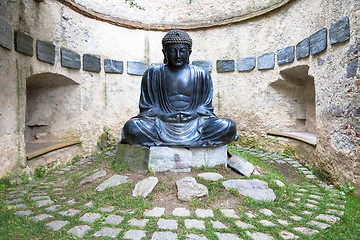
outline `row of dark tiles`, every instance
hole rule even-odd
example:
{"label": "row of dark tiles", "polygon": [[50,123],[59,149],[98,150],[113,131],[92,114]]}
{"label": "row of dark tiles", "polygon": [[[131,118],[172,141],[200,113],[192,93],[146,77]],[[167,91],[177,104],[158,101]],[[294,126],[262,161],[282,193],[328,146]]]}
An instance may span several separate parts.
{"label": "row of dark tiles", "polygon": [[[291,46],[277,50],[277,53],[273,52],[267,53],[257,57],[248,57],[238,59],[236,63],[238,72],[249,71],[255,68],[257,61],[257,69],[262,70],[273,69],[275,66],[275,54],[277,57],[277,63],[280,65],[293,62],[296,55],[296,59],[301,59],[317,54],[326,50],[329,36],[329,43],[334,44],[347,41],[350,37],[349,17],[344,17],[329,27],[329,35],[326,27],[320,30],[300,42],[295,46]],[[33,56],[34,52],[33,45],[33,37],[22,32],[14,31],[14,46],[16,51],[28,56]],[[55,45],[51,43],[38,40],[36,42],[36,55],[39,60],[53,65],[55,61]],[[76,52],[63,48],[60,49],[61,57],[61,66],[72,69],[81,69],[81,56]],[[0,46],[5,48],[11,50],[13,46],[12,41],[12,28],[8,23],[0,19]],[[101,59],[95,55],[83,54],[83,70],[97,73],[101,71]],[[121,74],[124,70],[123,61],[119,61],[111,59],[104,59],[104,69],[105,73],[117,73]],[[127,73],[133,75],[143,75],[147,67],[146,62],[127,61]],[[230,72],[235,71],[235,60],[216,60],[216,71],[220,73],[225,72]],[[213,70],[211,61],[193,61],[192,64],[203,67],[209,71]]]}

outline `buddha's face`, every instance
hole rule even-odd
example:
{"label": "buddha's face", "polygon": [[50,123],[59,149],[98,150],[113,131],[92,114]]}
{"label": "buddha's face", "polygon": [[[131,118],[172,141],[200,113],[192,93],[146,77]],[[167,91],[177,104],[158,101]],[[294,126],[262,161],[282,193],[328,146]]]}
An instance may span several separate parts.
{"label": "buddha's face", "polygon": [[189,57],[191,53],[191,51],[188,45],[186,44],[167,44],[165,50],[163,50],[164,56],[167,61],[168,66],[169,66],[176,69],[180,69],[187,65],[189,61]]}

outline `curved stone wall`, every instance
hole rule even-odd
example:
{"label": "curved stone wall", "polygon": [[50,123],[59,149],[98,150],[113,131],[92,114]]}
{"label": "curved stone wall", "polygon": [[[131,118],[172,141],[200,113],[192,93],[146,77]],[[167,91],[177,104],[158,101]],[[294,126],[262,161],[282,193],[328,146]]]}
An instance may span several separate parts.
{"label": "curved stone wall", "polygon": [[[340,1],[330,0],[313,1],[312,0],[292,1],[275,11],[241,22],[225,26],[189,31],[194,43],[191,60],[210,69],[215,89],[213,99],[216,114],[234,119],[241,134],[263,136],[269,131],[306,131],[306,126],[301,122],[297,112],[298,102],[307,100],[301,94],[302,88],[290,81],[288,74],[293,80],[299,74],[313,80],[317,145],[311,152],[309,163],[332,175],[335,182],[349,180],[357,184],[359,177],[359,112],[358,99],[359,73],[358,69],[359,45],[357,38],[359,34],[358,18],[360,11],[360,3],[355,0]],[[113,130],[115,136],[119,138],[122,125],[131,117],[137,114],[141,75],[147,65],[162,62],[161,43],[164,32],[132,29],[116,26],[84,16],[55,0],[46,0],[39,3],[32,0],[23,0],[16,3],[0,0],[1,41],[0,54],[5,57],[0,59],[0,112],[1,134],[4,140],[1,144],[3,152],[1,176],[16,166],[25,167],[26,163],[24,159],[26,96],[26,79],[41,73],[58,74],[78,83],[77,98],[73,98],[78,108],[69,120],[69,126],[54,126],[53,130],[59,138],[81,138],[84,152],[96,151],[96,142],[104,126]],[[9,32],[11,41],[3,39]],[[278,91],[279,82],[284,91]],[[15,46],[12,41],[20,39]]]}

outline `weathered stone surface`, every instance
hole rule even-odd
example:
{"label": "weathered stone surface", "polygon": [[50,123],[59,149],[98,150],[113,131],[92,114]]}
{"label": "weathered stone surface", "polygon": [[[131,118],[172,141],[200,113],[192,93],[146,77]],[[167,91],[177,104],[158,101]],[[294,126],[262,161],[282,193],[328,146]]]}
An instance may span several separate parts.
{"label": "weathered stone surface", "polygon": [[141,181],[135,185],[135,189],[133,191],[133,197],[136,197],[141,196],[146,197],[151,193],[158,182],[158,178],[154,177],[150,177]]}
{"label": "weathered stone surface", "polygon": [[184,148],[157,147],[151,147],[150,149],[149,164],[149,168],[151,172],[162,172],[170,170],[173,171],[185,172],[189,172],[191,169],[192,152]]}
{"label": "weathered stone surface", "polygon": [[125,239],[140,240],[144,237],[146,236],[146,232],[142,230],[130,230],[126,232],[123,237]]}
{"label": "weathered stone surface", "polygon": [[233,60],[217,60],[216,63],[216,69],[218,73],[228,72],[232,72],[235,71],[235,61]]}
{"label": "weathered stone surface", "polygon": [[128,220],[130,221],[128,222],[130,226],[132,226],[145,227],[147,223],[148,221],[149,223],[149,219],[130,219],[132,220]]}
{"label": "weathered stone surface", "polygon": [[35,216],[31,218],[32,220],[37,221],[41,221],[51,218],[53,218],[53,216],[48,214],[42,214]]}
{"label": "weathered stone surface", "polygon": [[281,187],[285,187],[285,184],[281,181],[276,179],[274,180],[273,180],[277,186]]}
{"label": "weathered stone surface", "polygon": [[326,229],[330,227],[330,225],[328,224],[323,223],[312,220],[306,224],[310,225],[315,226],[321,229]]}
{"label": "weathered stone surface", "polygon": [[226,189],[234,188],[238,190],[241,195],[248,196],[258,201],[273,201],[277,198],[276,197],[272,189],[269,188],[267,183],[263,181],[257,179],[249,180],[245,180],[236,179],[232,180],[229,180],[222,183],[223,185]]}
{"label": "weathered stone surface", "polygon": [[10,204],[22,202],[25,200],[22,198],[17,198],[15,199],[7,200],[2,203],[6,204]]}
{"label": "weathered stone surface", "polygon": [[49,200],[50,198],[50,197],[46,195],[47,196],[37,196],[29,198],[33,201],[44,200]]}
{"label": "weathered stone surface", "polygon": [[106,176],[106,171],[98,171],[93,174],[87,177],[80,182],[81,185],[83,185],[83,184],[95,181],[95,180],[104,176]]}
{"label": "weathered stone surface", "polygon": [[190,211],[185,208],[175,208],[172,213],[173,216],[184,217],[190,216]]}
{"label": "weathered stone surface", "polygon": [[310,54],[313,55],[317,54],[323,51],[327,48],[327,29],[325,28],[323,28],[310,36]]}
{"label": "weathered stone surface", "polygon": [[41,207],[49,205],[54,204],[54,201],[53,201],[49,199],[45,200],[43,200],[35,202],[35,204],[37,207]]}
{"label": "weathered stone surface", "polygon": [[87,232],[92,228],[87,225],[80,225],[76,226],[70,229],[68,232],[69,233],[79,238],[83,238]]}
{"label": "weathered stone surface", "polygon": [[84,54],[83,57],[83,70],[91,72],[97,72],[97,73],[101,71],[101,67],[100,58],[92,55],[86,54]]}
{"label": "weathered stone surface", "polygon": [[335,23],[331,25],[331,26],[329,29],[329,40],[330,44],[334,44],[342,42],[344,42],[350,39],[350,28],[349,19],[346,15],[346,17],[344,17]]}
{"label": "weathered stone surface", "polygon": [[244,58],[239,58],[237,61],[237,71],[249,71],[255,68],[256,62],[256,57],[248,57]]}
{"label": "weathered stone surface", "polygon": [[60,212],[58,213],[65,216],[74,216],[80,212],[80,210],[72,209],[68,209]]}
{"label": "weathered stone surface", "polygon": [[104,223],[108,224],[117,225],[121,223],[124,219],[122,216],[116,215],[110,215],[105,219]]}
{"label": "weathered stone surface", "polygon": [[51,43],[38,40],[37,40],[36,44],[37,58],[41,61],[53,64],[55,63],[55,45]]}
{"label": "weathered stone surface", "polygon": [[146,70],[147,66],[145,62],[128,61],[127,64],[127,73],[131,75],[135,75],[142,76]]}
{"label": "weathered stone surface", "polygon": [[28,207],[24,204],[19,204],[15,205],[10,206],[15,209],[27,208],[25,207]]}
{"label": "weathered stone surface", "polygon": [[51,212],[56,211],[64,207],[61,205],[55,205],[45,208],[45,210]]}
{"label": "weathered stone surface", "polygon": [[296,59],[299,59],[304,58],[309,56],[310,52],[310,38],[307,38],[299,42],[296,46]]}
{"label": "weathered stone surface", "polygon": [[147,147],[136,145],[125,144],[121,144],[119,143],[116,151],[115,160],[118,164],[123,164],[125,165],[132,171],[143,174],[146,174],[148,170],[149,164],[150,149]]}
{"label": "weathered stone surface", "polygon": [[57,220],[50,222],[45,225],[47,226],[55,231],[57,231],[61,229],[63,227],[69,223],[69,221],[64,221]]}
{"label": "weathered stone surface", "polygon": [[161,217],[165,212],[165,208],[156,207],[150,210],[146,210],[144,213],[144,216],[151,217]]}
{"label": "weathered stone surface", "polygon": [[285,239],[298,239],[299,237],[292,233],[284,230],[285,231],[282,231],[279,233],[282,238]]}
{"label": "weathered stone surface", "polygon": [[269,52],[271,53],[266,53],[258,57],[258,61],[257,68],[258,70],[262,70],[273,69],[275,66],[275,53],[273,52]]}
{"label": "weathered stone surface", "polygon": [[265,209],[260,209],[259,212],[267,216],[271,216],[275,215],[271,210],[264,208]]}
{"label": "weathered stone surface", "polygon": [[316,219],[325,221],[329,223],[334,224],[335,222],[340,220],[340,218],[332,215],[321,214],[316,217],[314,218]]}
{"label": "weathered stone surface", "polygon": [[186,238],[185,240],[206,240],[208,239],[204,236],[200,236],[195,234],[188,234],[187,233]]}
{"label": "weathered stone surface", "polygon": [[201,173],[197,175],[199,177],[205,180],[212,181],[217,181],[224,178],[221,174],[217,173],[209,172],[205,172],[207,173]]}
{"label": "weathered stone surface", "polygon": [[99,192],[103,191],[108,188],[118,186],[122,184],[127,182],[128,177],[127,176],[123,176],[115,174],[113,176],[106,180],[102,183],[96,188],[96,191],[100,191]]}
{"label": "weathered stone surface", "polygon": [[101,207],[100,210],[102,212],[110,212],[114,211],[115,207],[114,206],[111,206],[107,207]]}
{"label": "weathered stone surface", "polygon": [[250,177],[253,172],[255,168],[254,165],[249,162],[248,161],[237,154],[233,154],[231,158],[227,161],[228,166],[238,172],[247,177]]}
{"label": "weathered stone surface", "polygon": [[158,220],[157,225],[160,229],[164,229],[175,230],[178,228],[177,220],[171,219],[162,219],[162,218]]}
{"label": "weathered stone surface", "polygon": [[228,229],[228,227],[221,222],[219,221],[211,221],[211,223],[213,227],[213,228],[218,229]]}
{"label": "weathered stone surface", "polygon": [[351,60],[349,64],[347,65],[346,72],[346,77],[348,78],[355,77],[357,72],[358,66],[358,58],[354,58],[356,59]]}
{"label": "weathered stone surface", "polygon": [[230,218],[234,218],[235,219],[240,218],[236,213],[234,209],[222,209],[220,210],[222,214],[226,217]]}
{"label": "weathered stone surface", "polygon": [[308,236],[311,235],[319,233],[319,231],[312,229],[304,227],[295,227],[294,230]]}
{"label": "weathered stone surface", "polygon": [[255,240],[273,240],[274,238],[270,235],[265,233],[257,232],[252,232],[246,231],[246,234],[250,237]]}
{"label": "weathered stone surface", "polygon": [[177,240],[178,238],[177,239],[177,234],[172,232],[154,232],[152,237],[151,240],[165,240],[163,239],[170,240]]}
{"label": "weathered stone surface", "polygon": [[195,212],[196,216],[201,217],[199,218],[203,218],[214,217],[214,213],[213,212],[211,209],[196,209]]}
{"label": "weathered stone surface", "polygon": [[15,43],[15,50],[19,52],[29,56],[33,56],[33,39],[31,36],[21,32],[17,31],[15,31],[14,39]]}
{"label": "weathered stone surface", "polygon": [[111,73],[118,74],[122,74],[124,70],[123,61],[119,61],[110,59],[104,59],[104,67],[105,73]]}
{"label": "weathered stone surface", "polygon": [[186,201],[190,201],[196,198],[202,197],[207,195],[208,194],[208,190],[205,185],[199,184],[197,183],[195,178],[191,177],[186,177],[177,181],[176,184],[178,191],[177,195],[179,200]]}
{"label": "weathered stone surface", "polygon": [[336,214],[341,216],[344,215],[345,212],[340,210],[330,209],[329,210],[328,208],[327,213],[332,214]]}
{"label": "weathered stone surface", "polygon": [[32,214],[33,212],[30,210],[23,210],[21,211],[17,211],[16,210],[15,215],[22,216],[28,216]]}
{"label": "weathered stone surface", "polygon": [[227,161],[227,145],[219,147],[211,148],[190,148],[191,154],[192,154],[191,161],[191,166],[198,167],[204,166],[207,167],[214,167],[218,165],[225,165],[226,167]]}
{"label": "weathered stone surface", "polygon": [[280,65],[292,62],[294,61],[294,54],[295,48],[294,46],[291,46],[277,50],[277,61],[278,65]]}
{"label": "weathered stone surface", "polygon": [[100,218],[102,215],[98,213],[86,213],[79,219],[82,221],[89,222],[93,222]]}
{"label": "weathered stone surface", "polygon": [[192,64],[193,65],[201,67],[210,72],[211,72],[212,68],[212,64],[211,61],[193,61]]}
{"label": "weathered stone surface", "polygon": [[267,227],[272,226],[276,226],[274,223],[268,220],[260,220],[259,223],[262,224],[262,225]]}
{"label": "weathered stone surface", "polygon": [[113,228],[106,227],[102,228],[99,232],[98,230],[94,235],[94,236],[99,237],[107,237],[116,238],[122,230],[122,229],[117,228]]}
{"label": "weathered stone surface", "polygon": [[250,224],[242,222],[242,221],[239,220],[234,223],[240,228],[243,229],[254,228],[254,226]]}
{"label": "weathered stone surface", "polygon": [[1,46],[7,49],[12,50],[12,29],[10,25],[6,22],[1,19],[0,20],[0,46]]}
{"label": "weathered stone surface", "polygon": [[77,53],[73,51],[68,50],[63,48],[61,48],[61,64],[64,68],[65,67],[73,69],[80,69],[81,67],[81,62],[80,55]]}
{"label": "weathered stone surface", "polygon": [[317,62],[319,67],[320,66],[324,65],[325,61],[324,59],[323,61],[323,59],[319,57],[318,59],[317,57]]}
{"label": "weathered stone surface", "polygon": [[215,233],[219,240],[243,240],[240,238],[235,234],[227,233],[223,233],[215,232]]}
{"label": "weathered stone surface", "polygon": [[193,219],[186,219],[184,220],[185,226],[188,229],[195,228],[201,230],[205,230],[205,222],[201,220]]}

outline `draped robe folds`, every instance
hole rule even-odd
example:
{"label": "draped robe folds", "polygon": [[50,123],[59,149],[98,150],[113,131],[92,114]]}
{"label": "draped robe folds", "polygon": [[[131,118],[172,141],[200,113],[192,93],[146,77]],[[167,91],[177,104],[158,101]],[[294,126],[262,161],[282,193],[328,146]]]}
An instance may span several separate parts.
{"label": "draped robe folds", "polygon": [[[166,83],[164,65],[160,65],[149,69],[144,73],[142,80],[140,102],[139,101],[140,114],[129,120],[124,126],[122,134],[122,143],[138,144],[148,146],[170,146],[193,147],[207,147],[224,145],[233,141],[236,134],[236,128],[235,124],[232,120],[217,118],[213,112],[212,97],[213,88],[211,78],[209,73],[203,69],[192,65],[188,65],[190,70],[190,80],[193,87],[188,106],[182,109],[174,107],[169,100],[166,88]],[[164,113],[177,113],[175,112],[197,113],[198,117],[195,119],[183,122],[166,122],[161,120],[158,116]]]}

